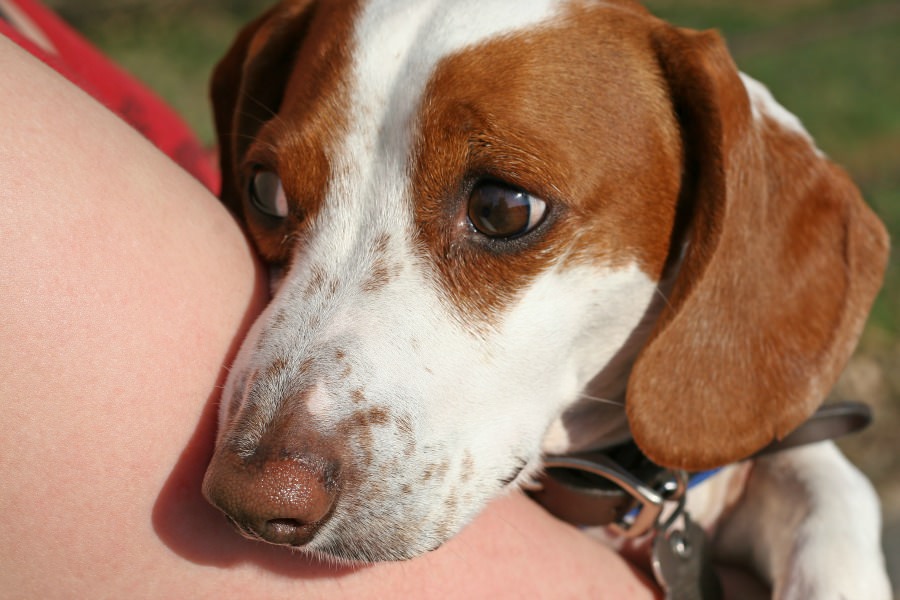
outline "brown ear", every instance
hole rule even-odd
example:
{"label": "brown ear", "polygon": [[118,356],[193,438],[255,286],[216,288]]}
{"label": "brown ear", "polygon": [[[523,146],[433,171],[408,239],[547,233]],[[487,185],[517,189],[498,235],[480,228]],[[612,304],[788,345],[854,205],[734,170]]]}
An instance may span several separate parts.
{"label": "brown ear", "polygon": [[662,465],[693,470],[713,467],[744,458],[794,429],[822,402],[852,351],[881,282],[889,245],[883,225],[864,203],[846,174],[819,154],[805,135],[752,108],[746,89],[718,34],[691,32],[666,26],[654,37],[686,145],[685,188],[681,209],[687,213],[686,251],[665,310],[633,368],[627,394],[627,413],[635,440],[649,458]]}
{"label": "brown ear", "polygon": [[236,215],[241,213],[242,184],[237,169],[247,148],[261,127],[275,116],[279,108],[295,57],[295,52],[306,35],[311,17],[312,0],[293,0],[279,3],[245,27],[240,33],[223,59],[218,63],[212,78],[210,89],[219,148],[222,183],[220,194],[222,200]]}

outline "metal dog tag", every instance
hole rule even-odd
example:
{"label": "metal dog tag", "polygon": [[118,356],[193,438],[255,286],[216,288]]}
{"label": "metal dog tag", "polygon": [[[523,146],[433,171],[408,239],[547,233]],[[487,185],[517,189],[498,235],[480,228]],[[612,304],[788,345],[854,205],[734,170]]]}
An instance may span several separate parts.
{"label": "metal dog tag", "polygon": [[719,600],[722,596],[721,585],[712,567],[708,553],[705,533],[701,527],[689,519],[687,513],[683,513],[684,529],[671,528],[658,531],[653,543],[652,564],[657,580],[664,589],[667,600]]}

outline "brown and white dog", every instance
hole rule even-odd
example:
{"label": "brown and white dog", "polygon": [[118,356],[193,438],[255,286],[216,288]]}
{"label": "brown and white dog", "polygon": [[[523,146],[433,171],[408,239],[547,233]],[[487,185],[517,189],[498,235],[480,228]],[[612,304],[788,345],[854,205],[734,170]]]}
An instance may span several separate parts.
{"label": "brown and white dog", "polygon": [[[739,461],[789,432],[819,406],[854,347],[886,265],[887,234],[844,173],[822,155],[795,117],[778,105],[762,85],[737,71],[718,34],[675,29],[627,0],[283,1],[244,30],[216,71],[212,89],[222,155],[223,201],[243,220],[262,257],[273,266],[272,301],[248,334],[223,391],[217,448],[204,483],[205,494],[248,536],[346,559],[368,561],[410,558],[434,548],[456,533],[495,496],[528,482],[541,468],[541,456],[618,442],[630,431],[645,454],[661,465],[698,470]],[[747,561],[785,598],[886,598],[889,594],[879,543],[879,507],[871,487],[829,442],[734,466],[692,493],[692,514],[718,527],[715,542],[720,555]]]}

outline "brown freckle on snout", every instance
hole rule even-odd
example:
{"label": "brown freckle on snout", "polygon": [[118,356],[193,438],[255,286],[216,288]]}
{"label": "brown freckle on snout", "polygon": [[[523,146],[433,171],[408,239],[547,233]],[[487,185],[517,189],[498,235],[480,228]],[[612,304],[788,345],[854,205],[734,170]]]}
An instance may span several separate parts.
{"label": "brown freckle on snout", "polygon": [[366,432],[372,427],[386,425],[390,419],[390,413],[385,407],[373,407],[372,408],[356,411],[350,417],[343,421],[340,428],[345,433],[350,434]]}
{"label": "brown freckle on snout", "polygon": [[371,465],[374,460],[374,445],[372,429],[377,426],[383,426],[389,423],[391,416],[389,410],[383,407],[372,407],[370,408],[356,411],[349,417],[340,423],[338,427],[338,438],[347,440],[356,445],[361,453],[361,460],[365,466]]}
{"label": "brown freckle on snout", "polygon": [[440,462],[427,465],[423,472],[422,477],[423,481],[427,481],[433,478],[441,479],[445,477],[449,469],[449,460],[445,459]]}
{"label": "brown freckle on snout", "polygon": [[445,510],[447,515],[455,515],[458,505],[458,501],[457,497],[455,493],[451,493],[446,499],[444,504],[445,506]]}
{"label": "brown freckle on snout", "polygon": [[300,376],[304,376],[308,374],[312,370],[313,362],[312,358],[307,358],[302,361],[297,370],[297,371]]}
{"label": "brown freckle on snout", "polygon": [[355,413],[353,418],[359,426],[382,426],[387,424],[390,419],[390,413],[386,408],[380,407],[372,407],[372,408]]}
{"label": "brown freckle on snout", "polygon": [[287,316],[286,311],[282,310],[276,313],[273,318],[271,322],[273,328],[280,328],[284,326],[287,320]]}
{"label": "brown freckle on snout", "polygon": [[470,450],[465,450],[463,458],[460,476],[461,481],[468,482],[472,477],[474,473],[474,460]]}
{"label": "brown freckle on snout", "polygon": [[379,257],[384,256],[387,252],[388,247],[390,240],[390,235],[385,232],[381,232],[376,238],[374,246],[374,254]]}
{"label": "brown freckle on snout", "polygon": [[415,453],[416,447],[416,438],[411,420],[408,415],[402,415],[396,418],[396,426],[399,437],[405,441],[403,453],[406,457],[410,457]]}
{"label": "brown freckle on snout", "polygon": [[264,377],[269,379],[273,378],[283,371],[287,366],[287,360],[283,357],[280,356],[275,358],[267,368],[264,374]]}
{"label": "brown freckle on snout", "polygon": [[370,273],[362,285],[362,289],[366,292],[373,292],[382,288],[386,285],[396,276],[398,268],[391,265],[388,256],[388,248],[390,240],[389,234],[383,232],[377,236],[372,249],[374,257]]}
{"label": "brown freckle on snout", "polygon": [[303,293],[304,297],[308,297],[322,290],[324,287],[326,279],[326,271],[322,266],[317,265],[310,268],[311,275],[306,287],[304,288]]}
{"label": "brown freckle on snout", "polygon": [[362,389],[356,389],[351,392],[351,400],[356,404],[365,402],[366,398],[364,393]]}
{"label": "brown freckle on snout", "polygon": [[371,271],[362,286],[363,291],[368,292],[374,292],[379,290],[386,286],[392,279],[393,275],[387,262],[383,257],[378,257],[374,262]]}
{"label": "brown freckle on snout", "polygon": [[345,351],[341,349],[337,349],[335,352],[335,358],[340,361],[344,359],[346,355]]}

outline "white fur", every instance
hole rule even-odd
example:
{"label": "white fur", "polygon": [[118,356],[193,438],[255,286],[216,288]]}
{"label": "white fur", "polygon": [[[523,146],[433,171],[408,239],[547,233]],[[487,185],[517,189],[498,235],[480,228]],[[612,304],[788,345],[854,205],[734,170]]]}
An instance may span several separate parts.
{"label": "white fur", "polygon": [[762,122],[765,118],[771,119],[779,126],[804,138],[820,157],[824,155],[816,145],[814,141],[798,117],[789,111],[776,100],[766,86],[744,73],[740,73],[740,77],[746,89],[751,102],[751,109],[755,120]]}
{"label": "white fur", "polygon": [[773,587],[773,597],[779,600],[832,599],[887,600],[891,595],[880,545],[880,511],[877,498],[870,483],[841,453],[832,442],[824,442],[782,452],[756,460],[739,505],[721,526],[717,535],[717,552],[719,556],[752,565]]}

